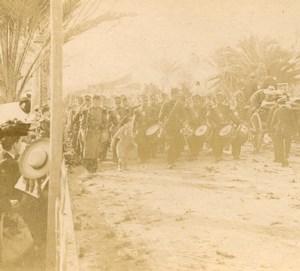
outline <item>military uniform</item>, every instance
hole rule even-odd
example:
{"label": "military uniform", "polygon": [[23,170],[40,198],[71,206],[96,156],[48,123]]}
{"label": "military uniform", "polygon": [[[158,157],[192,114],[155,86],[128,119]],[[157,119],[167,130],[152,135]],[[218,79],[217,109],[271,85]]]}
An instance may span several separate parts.
{"label": "military uniform", "polygon": [[139,161],[143,162],[147,160],[150,156],[150,152],[151,146],[149,139],[146,135],[146,132],[150,125],[154,123],[151,122],[151,117],[152,111],[150,107],[145,105],[143,105],[139,108],[135,109],[133,117],[133,134],[135,138],[135,140],[137,144],[137,148]]}
{"label": "military uniform", "polygon": [[192,157],[196,157],[199,153],[199,152],[202,148],[204,143],[203,139],[199,138],[200,137],[195,136],[194,131],[201,125],[205,123],[205,119],[206,113],[204,107],[203,108],[199,102],[193,101],[191,106],[186,107],[186,112],[188,125],[191,129],[192,133],[187,139],[187,143],[188,143],[191,154]]}
{"label": "military uniform", "polygon": [[[90,106],[91,100],[91,96],[89,95],[85,95],[84,99],[85,103],[81,108],[78,108],[76,113],[74,117],[75,129],[78,127],[77,138],[76,142],[76,146],[75,150],[80,160],[83,159],[83,154],[84,144],[86,125],[86,113],[88,110]],[[85,114],[82,113],[86,112],[85,113]],[[75,132],[76,134],[76,129]]]}
{"label": "military uniform", "polygon": [[[151,113],[150,117],[151,121],[151,124],[158,124],[159,122],[159,115],[161,107],[161,106],[157,101],[152,98],[150,105]],[[151,156],[151,157],[155,157],[155,156],[159,149],[160,145],[164,144],[163,143],[162,140],[155,135],[150,137],[150,141],[149,143],[152,147],[150,148]]]}
{"label": "military uniform", "polygon": [[288,159],[291,146],[292,136],[294,131],[296,127],[296,123],[292,109],[287,106],[284,98],[281,98],[278,102],[279,108],[274,111],[274,113],[271,124],[271,128],[274,133],[274,139],[276,142],[275,146],[276,150],[274,151],[277,155],[278,162],[282,162],[282,166],[288,166]]}
{"label": "military uniform", "polygon": [[[119,129],[120,128],[124,125],[124,121],[126,117],[127,118],[125,109],[121,106],[118,106],[113,109],[109,111],[109,122],[110,126],[109,130],[110,138],[112,138]],[[117,162],[117,156],[116,149],[116,145],[118,142],[118,140],[111,146],[112,148],[113,155],[112,159],[116,164]]]}
{"label": "military uniform", "polygon": [[184,145],[184,140],[181,131],[185,117],[185,111],[184,107],[182,103],[178,98],[173,99],[165,102],[162,106],[159,116],[160,121],[163,125],[165,132],[167,148],[167,161],[169,165],[169,168],[172,168],[174,164],[179,157]]}
{"label": "military uniform", "polygon": [[267,129],[271,138],[272,138],[273,147],[274,151],[274,162],[280,162],[280,153],[278,153],[278,149],[279,150],[276,144],[277,142],[276,137],[272,130],[273,130],[271,126],[272,124],[272,120],[275,112],[279,107],[279,105],[277,103],[273,105],[270,110],[267,117]]}
{"label": "military uniform", "polygon": [[230,115],[231,123],[238,129],[235,131],[235,135],[234,138],[231,143],[231,151],[234,158],[235,159],[239,159],[240,153],[241,153],[241,149],[243,142],[244,139],[239,136],[239,132],[240,126],[242,123],[242,121],[238,113],[238,111],[234,110],[230,110]]}
{"label": "military uniform", "polygon": [[215,157],[216,161],[220,160],[223,152],[223,143],[219,136],[219,133],[221,129],[225,126],[225,118],[222,112],[218,106],[214,106],[216,107],[210,107],[210,108],[207,113],[207,117],[206,115],[208,125],[209,125],[212,130],[212,143],[213,153]]}
{"label": "military uniform", "polygon": [[109,132],[110,122],[109,113],[108,109],[104,108],[102,108],[103,112],[102,123],[102,127],[101,136],[99,144],[99,149],[100,147],[99,154],[99,158],[101,161],[105,161],[106,160],[107,152],[109,147],[110,141]]}
{"label": "military uniform", "polygon": [[102,108],[93,106],[88,109],[86,109],[81,113],[83,114],[82,121],[85,127],[84,136],[84,141],[83,156],[85,163],[86,168],[90,173],[94,173],[97,171],[99,154],[100,150],[99,145],[101,138],[102,133],[103,117],[104,116]]}
{"label": "military uniform", "polygon": [[78,147],[78,136],[80,125],[80,117],[81,109],[80,104],[81,104],[83,100],[80,96],[78,99],[78,104],[74,106],[73,107],[70,111],[68,117],[68,121],[67,125],[68,131],[70,135],[73,149],[74,149],[78,157],[80,157],[80,150]]}

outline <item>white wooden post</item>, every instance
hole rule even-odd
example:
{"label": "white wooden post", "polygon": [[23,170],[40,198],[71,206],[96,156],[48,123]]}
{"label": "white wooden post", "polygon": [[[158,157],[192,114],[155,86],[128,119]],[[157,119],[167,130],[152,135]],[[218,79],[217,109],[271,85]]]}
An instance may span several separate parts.
{"label": "white wooden post", "polygon": [[62,27],[63,5],[63,0],[50,0],[50,12],[51,34],[51,52],[50,69],[51,109],[50,141],[50,175],[48,201],[48,216],[47,239],[46,271],[54,271],[59,269],[59,256],[57,239],[58,235],[58,210],[61,175],[62,155],[63,133],[63,115],[62,92],[62,50],[63,38]]}

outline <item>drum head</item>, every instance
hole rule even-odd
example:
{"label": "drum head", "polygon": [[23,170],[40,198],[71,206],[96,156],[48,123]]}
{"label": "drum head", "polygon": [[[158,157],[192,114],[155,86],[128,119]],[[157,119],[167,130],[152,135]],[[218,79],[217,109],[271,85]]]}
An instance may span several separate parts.
{"label": "drum head", "polygon": [[148,136],[154,135],[159,129],[160,125],[159,127],[159,124],[156,124],[152,125],[147,129],[146,134]]}
{"label": "drum head", "polygon": [[208,129],[208,126],[206,125],[202,125],[196,129],[195,132],[195,136],[200,136],[198,137],[203,136],[207,133]]}
{"label": "drum head", "polygon": [[232,125],[228,125],[224,127],[220,130],[219,135],[221,137],[225,137],[231,134],[232,130],[233,130],[233,126]]}

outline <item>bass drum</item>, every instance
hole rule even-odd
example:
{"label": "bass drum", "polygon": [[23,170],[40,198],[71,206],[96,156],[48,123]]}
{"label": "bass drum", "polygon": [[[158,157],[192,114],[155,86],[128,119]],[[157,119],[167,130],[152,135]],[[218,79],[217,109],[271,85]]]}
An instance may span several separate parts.
{"label": "bass drum", "polygon": [[199,138],[201,138],[205,141],[207,141],[211,138],[212,134],[212,132],[209,126],[205,124],[200,126],[195,130],[195,131],[194,135]]}
{"label": "bass drum", "polygon": [[146,131],[146,136],[152,136],[156,134],[157,133],[158,133],[160,126],[159,124],[153,124],[155,125],[151,125]]}

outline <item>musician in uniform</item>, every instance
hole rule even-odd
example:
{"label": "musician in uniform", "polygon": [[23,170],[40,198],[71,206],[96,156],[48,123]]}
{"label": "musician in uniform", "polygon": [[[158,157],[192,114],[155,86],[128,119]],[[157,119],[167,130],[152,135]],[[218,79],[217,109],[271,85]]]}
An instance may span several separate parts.
{"label": "musician in uniform", "polygon": [[103,113],[102,122],[102,126],[101,139],[99,145],[100,150],[99,151],[99,160],[101,161],[105,161],[107,156],[107,152],[109,148],[110,143],[109,128],[111,125],[110,120],[111,122],[110,114],[109,116],[108,100],[106,96],[101,96],[101,106]]}
{"label": "musician in uniform", "polygon": [[280,155],[280,153],[278,153],[279,148],[277,147],[276,142],[277,144],[276,136],[273,132],[272,125],[271,127],[273,117],[275,112],[279,107],[278,101],[279,101],[281,97],[277,99],[275,104],[271,107],[268,114],[266,124],[267,122],[267,130],[272,140],[274,152],[274,161],[272,162],[281,162]]}
{"label": "musician in uniform", "polygon": [[78,147],[79,145],[77,141],[80,127],[80,114],[84,101],[83,97],[80,97],[80,96],[76,98],[76,102],[72,109],[70,110],[68,118],[68,132],[71,138],[72,146],[78,158],[80,157],[80,151]]}
{"label": "musician in uniform", "polygon": [[292,109],[287,105],[287,101],[286,97],[281,97],[277,103],[279,107],[274,112],[272,119],[271,126],[272,132],[274,132],[274,137],[273,137],[276,142],[275,146],[277,149],[273,151],[277,154],[278,160],[284,167],[289,165],[288,160],[292,140],[292,136],[295,131],[296,127],[296,123]]}
{"label": "musician in uniform", "polygon": [[132,118],[134,109],[130,104],[128,100],[128,97],[126,95],[122,95],[121,98],[122,102],[122,106],[124,109],[125,113],[128,118]]}
{"label": "musician in uniform", "polygon": [[[112,110],[109,111],[109,120],[110,126],[109,130],[110,134],[110,138],[112,138],[119,128],[121,128],[124,123],[124,119],[126,118],[126,111],[123,107],[122,104],[122,100],[120,96],[117,96],[114,98],[115,106]],[[116,144],[118,143],[118,139],[114,142],[116,143],[111,145],[113,155],[112,159],[114,163],[117,163],[118,162],[116,150]]]}
{"label": "musician in uniform", "polygon": [[101,100],[99,95],[93,95],[92,107],[88,108],[83,111],[82,122],[84,125],[84,147],[83,152],[84,164],[88,173],[87,178],[93,177],[96,173],[98,167],[99,149],[100,151],[99,144],[101,139],[103,120],[103,110],[100,106]]}
{"label": "musician in uniform", "polygon": [[[149,98],[150,101],[151,115],[150,114],[151,123],[156,124],[160,123],[159,122],[159,114],[161,107],[162,106],[158,103],[157,96],[155,95],[150,95]],[[162,144],[157,136],[152,136],[149,143],[151,146],[150,150],[151,154],[151,157],[154,158],[159,148],[159,144]]]}
{"label": "musician in uniform", "polygon": [[225,118],[220,107],[218,103],[218,100],[214,97],[212,97],[208,105],[208,109],[206,117],[207,118],[207,122],[210,127],[212,131],[212,142],[211,142],[215,159],[216,162],[220,161],[223,151],[223,143],[219,136],[219,133],[221,129],[225,126]]}
{"label": "musician in uniform", "polygon": [[180,96],[179,90],[174,87],[171,91],[171,100],[167,101],[163,104],[159,115],[159,119],[162,125],[163,130],[165,134],[167,147],[167,156],[168,168],[172,169],[174,167],[174,163],[176,162],[180,155],[180,153],[184,145],[184,141],[182,136],[181,131],[185,117],[185,110],[182,101],[179,100]]}
{"label": "musician in uniform", "polygon": [[194,95],[191,100],[191,104],[186,106],[187,124],[188,126],[192,132],[192,134],[187,138],[187,142],[189,147],[192,158],[196,158],[199,153],[199,152],[202,148],[204,142],[203,139],[195,135],[194,131],[201,125],[205,123],[205,113],[206,115],[204,108],[201,104],[201,96],[199,95]]}
{"label": "musician in uniform", "polygon": [[133,127],[133,135],[135,139],[135,141],[137,145],[137,149],[139,162],[145,162],[150,156],[150,150],[151,146],[147,136],[146,133],[147,130],[153,122],[151,120],[152,111],[148,104],[148,99],[146,95],[142,95],[140,96],[141,102],[141,106],[134,111],[132,127]]}
{"label": "musician in uniform", "polygon": [[[157,103],[159,108],[159,113],[163,105],[167,100],[168,102],[168,95],[166,93],[162,92],[158,95],[158,99]],[[166,146],[164,145],[166,145],[166,141],[164,136],[159,136],[158,139],[158,143],[157,141],[158,146],[158,150],[159,152],[163,152]],[[159,118],[158,119],[159,121]]]}
{"label": "musician in uniform", "polygon": [[242,145],[245,141],[245,137],[247,139],[248,130],[247,130],[246,126],[242,126],[242,120],[236,108],[232,105],[230,108],[229,117],[230,115],[230,122],[233,126],[234,131],[233,132],[233,139],[229,139],[231,140],[231,152],[233,156],[234,159],[237,160],[240,158],[241,149]]}
{"label": "musician in uniform", "polygon": [[85,123],[83,112],[86,112],[89,108],[91,105],[91,96],[89,95],[85,95],[83,104],[79,107],[74,117],[74,123],[78,123],[79,129],[77,135],[77,139],[75,151],[80,161],[81,159],[82,161],[83,157],[84,140],[85,126],[86,126]]}

